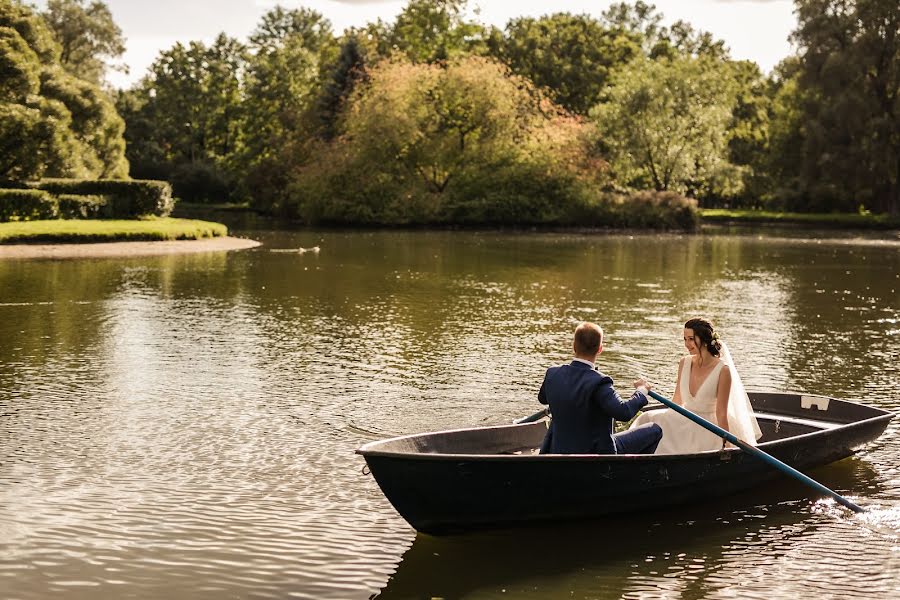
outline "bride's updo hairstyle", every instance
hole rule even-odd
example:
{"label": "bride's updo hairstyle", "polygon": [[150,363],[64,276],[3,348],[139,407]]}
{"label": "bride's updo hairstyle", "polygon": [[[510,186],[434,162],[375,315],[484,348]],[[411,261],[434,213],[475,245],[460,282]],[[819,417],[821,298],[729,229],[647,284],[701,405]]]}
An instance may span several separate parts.
{"label": "bride's updo hairstyle", "polygon": [[684,324],[684,329],[690,329],[694,332],[694,336],[699,339],[700,343],[706,347],[708,352],[713,356],[719,357],[722,345],[718,338],[718,334],[715,331],[712,324],[708,320],[701,318],[692,318]]}

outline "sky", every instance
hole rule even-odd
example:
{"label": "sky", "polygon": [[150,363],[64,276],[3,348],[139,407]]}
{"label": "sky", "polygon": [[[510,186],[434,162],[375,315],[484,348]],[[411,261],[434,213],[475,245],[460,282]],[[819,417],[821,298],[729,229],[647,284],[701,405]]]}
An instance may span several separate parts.
{"label": "sky", "polygon": [[[305,7],[316,10],[330,20],[336,33],[350,26],[361,26],[378,18],[391,22],[406,4],[405,0],[160,0],[145,1],[124,0],[105,0],[126,39],[127,50],[123,58],[129,69],[129,74],[110,72],[108,78],[114,87],[129,87],[143,76],[160,51],[168,49],[177,42],[197,40],[211,42],[220,31],[244,41],[256,26],[262,15],[277,4],[287,8]],[[726,42],[733,58],[753,60],[767,73],[783,58],[793,52],[787,38],[796,25],[792,0],[648,0],[663,14],[665,25],[682,19]],[[556,12],[583,13],[598,17],[614,0],[469,0],[470,10],[477,7],[479,11],[475,18],[486,24],[503,28],[510,19],[521,16],[537,17]],[[37,1],[38,8],[44,8],[47,2]]]}

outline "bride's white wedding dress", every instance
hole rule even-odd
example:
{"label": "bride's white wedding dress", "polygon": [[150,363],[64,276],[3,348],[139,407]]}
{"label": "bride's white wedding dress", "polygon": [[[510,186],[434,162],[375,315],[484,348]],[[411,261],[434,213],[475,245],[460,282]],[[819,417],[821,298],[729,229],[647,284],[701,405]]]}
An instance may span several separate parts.
{"label": "bride's white wedding dress", "polygon": [[[714,424],[718,424],[716,416],[716,392],[720,375],[724,368],[730,368],[732,380],[728,406],[728,430],[742,441],[755,445],[761,433],[739,376],[734,368],[728,348],[724,346],[721,359],[701,384],[694,395],[690,393],[691,357],[687,356],[683,362],[680,381],[680,397],[684,407]],[[633,428],[649,423],[657,423],[663,429],[663,436],[655,454],[680,454],[722,449],[722,439],[680,414],[670,409],[643,412],[632,424]]]}

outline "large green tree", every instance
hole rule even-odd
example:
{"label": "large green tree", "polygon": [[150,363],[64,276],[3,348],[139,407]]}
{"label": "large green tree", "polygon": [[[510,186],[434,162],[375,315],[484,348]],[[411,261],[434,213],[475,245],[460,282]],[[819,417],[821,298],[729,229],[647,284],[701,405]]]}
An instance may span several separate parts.
{"label": "large green tree", "polygon": [[596,103],[612,72],[624,65],[640,53],[640,36],[617,27],[611,28],[587,15],[573,15],[566,12],[537,18],[524,17],[511,20],[506,26],[505,35],[495,52],[515,73],[527,77],[537,85],[547,88],[558,103],[575,113],[584,114]]}
{"label": "large green tree", "polygon": [[735,187],[740,185],[740,175],[728,160],[728,129],[734,102],[733,84],[727,69],[709,58],[678,57],[673,59],[637,59],[615,76],[605,99],[591,112],[603,135],[603,143],[610,157],[618,181],[639,189],[672,190],[696,197],[729,195],[738,191]]}
{"label": "large green tree", "polygon": [[43,177],[126,177],[128,172],[123,135],[124,125],[106,94],[96,85],[67,74],[59,64],[60,49],[43,20],[23,3],[11,0],[0,0],[0,179],[21,181]]}
{"label": "large green tree", "polygon": [[803,157],[800,175],[801,186],[816,208],[854,208],[860,205],[879,211],[900,214],[900,5],[894,0],[796,0],[798,27],[792,38],[799,48],[798,96],[802,103]]}
{"label": "large green tree", "polygon": [[232,158],[232,168],[242,183],[245,194],[253,196],[256,206],[268,209],[278,204],[284,192],[289,174],[293,166],[304,160],[304,142],[316,132],[311,111],[318,79],[319,65],[318,55],[306,47],[302,37],[289,36],[277,49],[257,54],[250,62],[245,84],[245,95],[241,108],[241,135],[239,148]]}
{"label": "large green tree", "polygon": [[[121,30],[115,22],[107,5],[99,0],[88,3],[84,0],[49,0],[46,9],[42,15],[60,46],[60,61],[64,69],[75,76],[97,84],[102,83],[110,60],[120,58],[125,50],[125,40]],[[112,68],[124,70],[123,66],[117,65]]]}
{"label": "large green tree", "polygon": [[231,184],[223,166],[225,161],[235,150],[238,142],[241,99],[241,83],[239,78],[246,61],[245,46],[221,33],[210,46],[200,42],[191,42],[186,46],[180,43],[161,53],[139,85],[128,93],[119,96],[118,105],[129,124],[128,132],[129,154],[135,173],[141,176],[164,176],[173,180],[176,192],[183,197],[196,200],[211,199],[210,194],[227,194]]}
{"label": "large green tree", "polygon": [[250,37],[251,55],[247,63],[240,123],[241,133],[240,144],[231,161],[231,169],[240,180],[244,194],[253,196],[256,206],[268,209],[280,203],[292,168],[305,160],[307,141],[316,135],[321,124],[315,114],[317,95],[330,75],[328,67],[334,64],[338,53],[338,45],[333,34],[331,23],[318,12],[306,9],[288,10],[277,7],[265,15]]}
{"label": "large green tree", "polygon": [[357,89],[340,122],[340,137],[329,143],[321,143],[312,160],[297,171],[287,211],[314,221],[365,223],[494,222],[549,222],[573,206],[601,171],[588,158],[589,128],[539,96],[528,81],[509,73],[505,66],[487,58],[469,57],[451,61],[444,65],[417,64],[404,60],[385,61],[369,70],[369,83]]}

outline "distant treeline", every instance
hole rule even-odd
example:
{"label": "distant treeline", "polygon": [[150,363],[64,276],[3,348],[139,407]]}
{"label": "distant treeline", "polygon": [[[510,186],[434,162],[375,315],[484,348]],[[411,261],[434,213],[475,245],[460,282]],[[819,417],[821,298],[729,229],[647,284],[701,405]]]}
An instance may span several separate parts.
{"label": "distant treeline", "polygon": [[373,224],[553,224],[682,226],[697,216],[689,197],[708,207],[751,207],[793,211],[900,212],[900,11],[895,0],[796,0],[797,30],[791,35],[799,54],[787,58],[767,77],[754,62],[732,60],[724,43],[682,21],[666,27],[654,5],[616,3],[599,17],[563,13],[511,20],[502,31],[469,19],[465,0],[411,0],[393,23],[380,21],[336,35],[329,22],[314,10],[273,8],[244,43],[221,34],[213,43],[178,44],[163,52],[135,88],[115,94],[115,111],[101,92],[104,61],[122,54],[122,36],[102,2],[51,0],[41,16],[16,0],[0,0],[0,179],[123,176],[121,119],[131,177],[172,181],[177,197],[197,201],[248,201],[259,209],[311,222]]}

